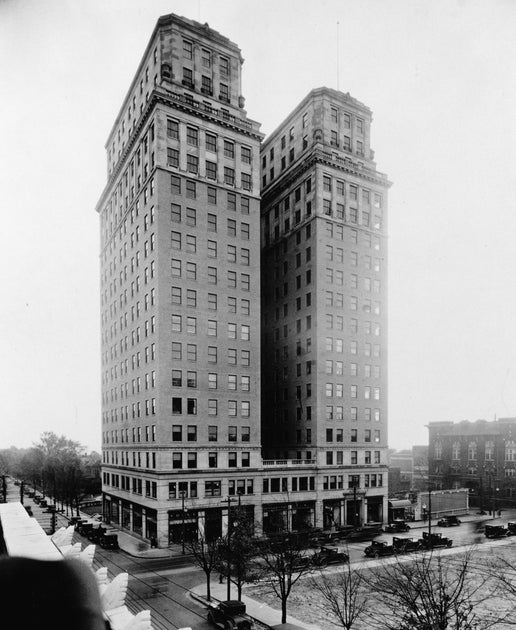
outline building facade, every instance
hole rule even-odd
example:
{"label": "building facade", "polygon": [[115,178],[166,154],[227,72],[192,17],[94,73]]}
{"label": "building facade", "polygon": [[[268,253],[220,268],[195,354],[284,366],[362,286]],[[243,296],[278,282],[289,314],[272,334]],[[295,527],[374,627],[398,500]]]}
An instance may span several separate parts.
{"label": "building facade", "polygon": [[[314,369],[313,402],[300,398],[306,414],[313,408],[310,422],[303,416],[303,443],[288,440],[294,425],[281,421],[281,431],[272,425],[268,397],[272,385],[261,386],[261,346],[265,338],[264,360],[269,361],[270,330],[260,330],[260,260],[263,254],[262,274],[275,274],[275,264],[270,268],[271,242],[259,242],[269,210],[260,211],[260,146],[263,139],[259,124],[247,116],[241,91],[242,56],[239,47],[211,28],[175,15],[166,15],[158,21],[107,141],[107,184],[96,207],[100,220],[103,506],[105,520],[145,539],[155,538],[161,547],[179,541],[186,535],[215,539],[227,531],[229,505],[239,503],[266,531],[280,527],[295,529],[340,523],[383,519],[386,487],[384,452],[386,445],[385,254],[386,177],[376,172],[369,147],[370,112],[347,95],[326,91],[341,109],[343,131],[346,112],[362,122],[362,131],[348,132],[355,148],[349,154],[323,158],[330,161],[323,169],[318,156],[330,150],[316,129],[317,111],[313,111],[310,151],[301,156],[302,137],[296,138],[295,165],[297,172],[309,157],[313,187],[310,195],[314,216],[302,224],[302,238],[311,239],[314,259],[302,272],[314,274],[314,310],[303,306],[303,327],[313,317],[313,356],[303,359],[303,372],[310,361]],[[345,340],[364,356],[355,360],[356,382],[335,371],[334,389],[355,387],[366,400],[351,406],[332,425],[327,416],[328,361],[338,361],[325,344],[330,314],[338,326],[345,320],[337,305],[324,309],[320,300],[329,287],[323,261],[330,251],[329,225],[345,239],[356,238],[356,247],[335,242],[335,277],[343,278],[339,292],[356,299],[356,337]],[[332,175],[337,196],[341,179],[362,197],[349,207],[361,215],[350,228],[341,219],[320,215],[328,198],[323,171]],[[348,254],[364,271],[354,292],[348,293]],[[265,184],[266,205],[278,190],[267,180]],[[284,235],[289,243],[300,237],[301,225]],[[306,393],[309,380],[288,385]],[[278,138],[274,133],[264,150],[268,153]],[[313,443],[306,438],[309,426],[313,427]],[[262,440],[267,445],[266,460],[262,453]],[[262,400],[266,400],[267,412],[262,414]],[[289,119],[289,127],[303,124]],[[332,428],[334,444],[327,438]]]}
{"label": "building facade", "polygon": [[[371,110],[347,94],[324,88],[313,90],[265,141],[261,151],[262,213],[262,388],[263,392],[262,437],[265,456],[315,463],[326,507],[337,522],[352,522],[356,493],[360,492],[360,509],[366,520],[377,521],[383,518],[387,488],[387,193],[390,184],[385,175],[377,171],[370,145]],[[344,495],[353,492],[352,503]]]}
{"label": "building facade", "polygon": [[514,507],[516,496],[516,418],[501,418],[495,421],[478,420],[474,422],[464,421],[456,423],[450,422],[429,422],[429,477],[435,487],[445,489],[470,488],[470,503],[487,511],[500,506]]}

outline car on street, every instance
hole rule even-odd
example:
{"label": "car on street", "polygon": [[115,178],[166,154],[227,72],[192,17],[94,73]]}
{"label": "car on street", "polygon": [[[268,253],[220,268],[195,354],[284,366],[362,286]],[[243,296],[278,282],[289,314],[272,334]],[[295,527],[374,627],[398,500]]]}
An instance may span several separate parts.
{"label": "car on street", "polygon": [[447,515],[440,519],[437,523],[438,526],[443,527],[459,526],[461,523],[460,519],[458,519],[458,517],[454,515]]}
{"label": "car on street", "polygon": [[393,537],[393,546],[396,553],[407,553],[420,550],[421,548],[421,544],[419,540],[408,538]]}
{"label": "car on street", "polygon": [[391,522],[384,527],[384,532],[391,533],[406,532],[410,530],[410,526],[403,520],[397,519]]}
{"label": "car on street", "polygon": [[210,623],[224,630],[252,630],[254,626],[253,620],[246,615],[246,604],[237,600],[227,600],[219,603],[218,605],[212,604],[208,611],[207,618]]}
{"label": "car on street", "polygon": [[509,535],[509,529],[502,525],[485,525],[484,530],[485,536],[488,538],[500,538]]}
{"label": "car on street", "polygon": [[437,547],[452,547],[453,541],[439,533],[432,532],[431,534],[425,531],[422,535],[423,536],[419,541],[422,549],[431,549]]}
{"label": "car on street", "polygon": [[319,552],[315,554],[314,561],[316,565],[321,567],[333,564],[341,564],[349,562],[349,555],[340,548],[336,546],[322,546]]}
{"label": "car on street", "polygon": [[355,528],[347,533],[343,540],[348,541],[371,541],[376,537],[382,534],[382,530],[381,526],[366,526],[362,527]]}
{"label": "car on street", "polygon": [[375,558],[389,556],[393,555],[395,552],[394,546],[385,541],[372,541],[371,545],[370,545],[364,549],[365,555],[370,558]]}

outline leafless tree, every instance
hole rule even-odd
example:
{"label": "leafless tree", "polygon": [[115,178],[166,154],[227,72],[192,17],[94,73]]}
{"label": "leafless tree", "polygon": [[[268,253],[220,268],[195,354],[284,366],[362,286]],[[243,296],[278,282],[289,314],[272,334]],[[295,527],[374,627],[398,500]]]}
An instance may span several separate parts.
{"label": "leafless tree", "polygon": [[301,537],[295,535],[296,533],[280,532],[261,547],[258,557],[264,567],[262,578],[272,589],[275,595],[281,600],[281,623],[286,623],[287,613],[287,602],[293,588],[302,576],[313,570],[313,564],[311,560],[312,553],[306,551],[306,541]]}
{"label": "leafless tree", "polygon": [[495,593],[496,585],[491,575],[486,571],[482,571],[478,565],[472,566],[471,550],[458,557],[451,558],[435,554],[420,554],[403,559],[399,558],[393,563],[384,563],[367,574],[366,580],[369,587],[375,594],[379,607],[370,610],[370,626],[390,630],[483,630],[495,626],[501,622],[501,617],[497,612],[489,611],[485,604]]}
{"label": "leafless tree", "polygon": [[365,583],[361,569],[353,570],[349,563],[342,567],[342,571],[336,575],[326,575],[322,573],[312,580],[312,586],[322,597],[322,602],[317,606],[325,613],[329,612],[338,625],[348,630],[356,627],[359,621],[363,619],[368,608],[368,594],[365,589]]}
{"label": "leafless tree", "polygon": [[211,586],[210,582],[211,574],[217,564],[219,553],[219,545],[218,541],[206,541],[203,537],[189,541],[184,544],[187,550],[191,555],[192,553],[194,563],[202,569],[206,576],[207,587],[206,596],[209,602],[211,599]]}

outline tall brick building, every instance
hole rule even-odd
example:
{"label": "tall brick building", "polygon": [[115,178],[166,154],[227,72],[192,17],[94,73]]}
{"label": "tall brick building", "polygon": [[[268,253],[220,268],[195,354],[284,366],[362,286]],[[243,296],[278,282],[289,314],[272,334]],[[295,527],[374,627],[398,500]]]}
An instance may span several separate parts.
{"label": "tall brick building", "polygon": [[[238,501],[267,529],[282,526],[296,528],[383,519],[386,509],[386,464],[385,239],[387,178],[376,171],[369,145],[370,111],[349,96],[326,89],[313,91],[284,125],[267,140],[260,157],[261,126],[247,116],[241,91],[242,56],[236,45],[210,27],[169,14],[158,21],[107,141],[107,184],[98,203],[101,244],[102,399],[103,492],[105,519],[142,538],[156,537],[160,546],[179,541],[183,535],[215,538],[227,531],[228,497]],[[270,381],[268,368],[275,379],[279,369],[288,399],[270,405],[277,381]],[[263,284],[274,288],[266,294],[262,336],[260,326],[260,270],[261,244]],[[287,281],[293,301],[288,314],[276,298]],[[310,276],[313,288],[303,292],[301,309],[297,309],[297,276],[302,273],[303,290]],[[276,309],[281,309],[281,330],[288,326],[287,339],[278,340],[273,322]],[[261,341],[264,345],[266,388],[261,387]],[[281,234],[276,235],[274,212],[281,202]],[[291,196],[292,211],[287,228],[286,185]],[[282,372],[287,365],[283,347],[289,343],[290,372]],[[301,377],[295,372],[300,351],[303,355]],[[264,205],[260,219],[260,184],[263,179]],[[310,305],[305,294],[312,291],[313,301]],[[296,268],[298,249],[303,261]],[[291,265],[284,279],[283,264]],[[298,222],[300,198],[304,205]]]}

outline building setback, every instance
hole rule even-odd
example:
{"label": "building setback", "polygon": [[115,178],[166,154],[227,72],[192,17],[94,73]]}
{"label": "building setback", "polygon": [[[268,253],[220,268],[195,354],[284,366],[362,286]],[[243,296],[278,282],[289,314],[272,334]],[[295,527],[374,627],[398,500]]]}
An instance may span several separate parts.
{"label": "building setback", "polygon": [[[386,461],[385,250],[384,246],[387,179],[375,170],[368,144],[370,112],[348,96],[329,90],[314,90],[303,103],[313,107],[308,146],[300,149],[306,132],[300,136],[288,168],[280,175],[282,151],[278,145],[277,180],[270,183],[268,164],[264,208],[260,220],[260,125],[247,117],[241,92],[242,53],[236,45],[210,27],[170,14],[158,21],[107,141],[107,184],[96,207],[100,218],[103,490],[105,520],[145,539],[156,538],[161,547],[181,540],[183,535],[216,538],[227,531],[228,499],[239,502],[267,530],[287,525],[291,529],[379,519],[386,515]],[[286,211],[282,208],[282,242],[295,241],[300,234],[312,244],[313,261],[303,260],[303,283],[309,270],[313,275],[313,307],[303,302],[303,344],[307,345],[306,322],[312,316],[313,355],[303,356],[303,378],[310,360],[314,370],[312,403],[306,392],[310,379],[289,382],[293,414],[298,401],[304,410],[301,419],[281,417],[273,440],[270,435],[277,408],[269,406],[270,380],[262,393],[260,378],[260,234],[264,235],[263,272],[271,284],[277,265],[269,263],[276,240],[274,226],[267,242],[265,222],[282,181],[296,181],[313,175],[313,190],[301,193],[312,201],[312,217],[285,227]],[[343,153],[325,141],[326,127],[316,119],[332,99],[344,126],[346,114],[363,123],[362,132],[349,133],[354,152]],[[328,197],[338,213],[341,180],[362,195],[369,189],[369,224],[364,200],[357,204],[353,229],[339,215],[324,217]],[[338,369],[337,363],[348,354],[341,344],[352,343],[342,300],[356,298],[356,350],[365,356]],[[341,294],[331,308],[322,301],[330,290],[324,258],[334,246],[335,292]],[[265,358],[277,373],[273,330],[264,325]],[[370,282],[350,293],[352,250],[357,255],[357,283]],[[355,250],[331,240],[354,231],[358,240]],[[323,171],[330,174],[336,197],[328,196]],[[371,402],[347,406],[355,386],[357,395]],[[294,305],[282,324],[297,327]],[[325,330],[331,314],[335,319],[338,333]],[[328,400],[326,382],[333,384],[336,399]],[[262,431],[261,394],[267,403]],[[292,329],[288,343],[297,344],[299,334]],[[269,155],[277,131],[264,146]],[[332,379],[326,372],[329,360],[335,365]],[[292,205],[296,208],[297,185],[292,186]],[[302,427],[302,442],[291,436]],[[356,382],[347,373],[355,363]],[[335,338],[332,351],[325,345],[329,337]],[[333,403],[335,420],[326,419]],[[270,322],[271,305],[266,303],[266,316]],[[296,273],[292,262],[292,296]],[[361,240],[369,238],[370,254]],[[289,118],[289,127],[303,122]],[[293,389],[302,384],[302,398]],[[262,439],[268,450],[262,460]],[[314,441],[306,439],[311,426]],[[346,136],[343,125],[338,142]],[[368,318],[361,312],[369,304]]]}
{"label": "building setback", "polygon": [[[262,356],[263,446],[267,457],[311,461],[316,465],[323,493],[333,490],[360,492],[360,518],[375,522],[383,518],[387,485],[387,241],[386,237],[388,180],[384,174],[377,172],[370,146],[371,110],[349,95],[324,88],[313,90],[266,140],[261,149],[262,210]],[[344,500],[328,497],[326,506],[336,522],[354,522]]]}

